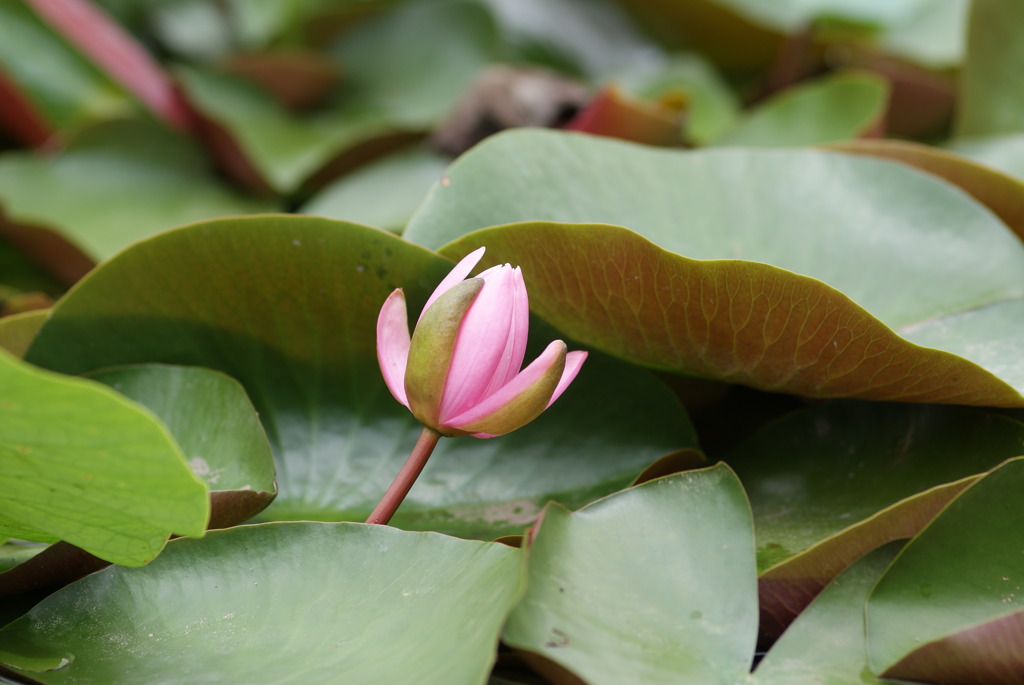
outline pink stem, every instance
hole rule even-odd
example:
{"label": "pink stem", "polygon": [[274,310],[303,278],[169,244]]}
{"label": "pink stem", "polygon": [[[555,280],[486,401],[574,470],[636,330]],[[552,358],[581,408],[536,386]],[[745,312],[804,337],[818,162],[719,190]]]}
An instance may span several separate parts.
{"label": "pink stem", "polygon": [[410,455],[398,474],[367,520],[367,524],[387,524],[403,501],[421,472],[442,435],[425,426]]}

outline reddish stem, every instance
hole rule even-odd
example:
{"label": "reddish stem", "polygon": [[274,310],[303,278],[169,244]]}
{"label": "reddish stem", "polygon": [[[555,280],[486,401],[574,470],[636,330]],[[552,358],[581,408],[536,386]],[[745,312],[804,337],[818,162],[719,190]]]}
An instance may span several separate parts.
{"label": "reddish stem", "polygon": [[369,524],[387,524],[403,501],[421,472],[442,435],[425,426],[416,444],[404,465],[380,501],[366,521]]}

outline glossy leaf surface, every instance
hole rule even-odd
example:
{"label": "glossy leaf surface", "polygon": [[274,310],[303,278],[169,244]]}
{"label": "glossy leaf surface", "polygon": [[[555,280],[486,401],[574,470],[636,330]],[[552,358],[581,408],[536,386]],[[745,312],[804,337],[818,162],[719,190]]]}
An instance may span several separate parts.
{"label": "glossy leaf surface", "polygon": [[866,609],[870,662],[875,671],[890,677],[927,681],[939,677],[952,682],[1010,683],[1018,679],[1022,669],[1020,619],[1024,602],[1021,551],[1024,547],[1016,502],[1024,482],[1024,459],[1013,459],[972,485],[903,550],[871,595]]}
{"label": "glossy leaf surface", "polygon": [[[0,506],[0,531],[7,536],[52,541],[61,538],[111,562],[137,566],[148,562],[161,551],[169,534],[202,536],[209,513],[207,487],[191,473],[182,452],[165,427],[149,412],[95,381],[71,378],[38,369],[0,351],[0,368],[4,421],[0,430],[0,480],[7,495]],[[37,477],[41,471],[47,474],[46,480]]]}
{"label": "glossy leaf surface", "polygon": [[[280,495],[264,516],[292,519],[363,520],[400,468],[419,433],[419,424],[389,394],[376,364],[375,325],[380,306],[395,287],[404,287],[410,312],[416,312],[452,264],[384,231],[319,218],[278,216],[219,220],[182,228],[141,243],[96,270],[59,304],[28,354],[39,363],[79,374],[112,365],[152,362],[206,366],[240,380],[260,414],[275,453]],[[594,358],[568,393],[537,421],[502,440],[443,440],[400,514],[408,525],[485,536],[521,531],[552,494],[560,493],[574,506],[628,484],[647,465],[667,452],[696,444],[687,417],[670,393],[642,370]],[[557,335],[534,330],[544,344]]]}
{"label": "glossy leaf surface", "polygon": [[732,683],[741,679],[749,667],[756,632],[755,589],[750,515],[740,484],[728,468],[719,466],[657,479],[599,501],[575,513],[553,505],[545,509],[538,528],[528,538],[527,593],[508,619],[504,642],[555,663],[592,685],[632,682],[657,683]]}
{"label": "glossy leaf surface", "polygon": [[103,682],[107,683],[170,682],[412,682],[442,685],[483,684],[488,673],[502,622],[519,592],[519,552],[503,545],[460,540],[429,533],[407,533],[388,527],[357,524],[277,523],[211,532],[204,541],[175,540],[155,563],[143,569],[108,568],[53,595],[25,617],[0,631],[0,661],[44,683]]}

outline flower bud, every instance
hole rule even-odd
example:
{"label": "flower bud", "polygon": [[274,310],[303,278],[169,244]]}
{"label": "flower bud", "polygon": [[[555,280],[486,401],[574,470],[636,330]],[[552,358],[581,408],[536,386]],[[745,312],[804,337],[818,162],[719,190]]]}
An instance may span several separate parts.
{"label": "flower bud", "polygon": [[557,339],[534,361],[522,370],[528,334],[528,299],[521,269],[505,265],[493,267],[473,278],[465,279],[484,254],[482,247],[461,260],[428,299],[414,332],[410,337],[404,294],[401,289],[394,291],[383,304],[377,323],[377,355],[385,381],[395,398],[410,409],[419,422],[446,436],[467,435],[490,437],[508,433],[533,420],[557,399],[578,373],[588,353],[580,351],[568,352],[565,343]]}

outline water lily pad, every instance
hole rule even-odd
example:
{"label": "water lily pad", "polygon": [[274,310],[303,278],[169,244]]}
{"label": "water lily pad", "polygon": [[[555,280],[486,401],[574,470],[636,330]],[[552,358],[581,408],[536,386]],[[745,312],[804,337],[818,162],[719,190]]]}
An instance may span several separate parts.
{"label": "water lily pad", "polygon": [[1012,176],[1020,180],[1024,180],[1024,133],[962,138],[950,142],[946,147],[951,151],[967,157]]}
{"label": "water lily pad", "polygon": [[[536,312],[575,338],[631,360],[666,369],[802,394],[1015,406],[1024,402],[1024,355],[1020,354],[1024,318],[1016,314],[1024,299],[1024,245],[1002,222],[956,187],[898,163],[819,151],[726,149],[702,152],[662,151],[613,141],[545,131],[522,131],[496,135],[455,162],[411,220],[404,237],[433,247],[451,239],[444,253],[456,258],[486,241],[491,259],[529,266]],[[577,224],[586,221],[619,224],[655,242],[663,251],[621,228]],[[953,352],[970,362],[934,350],[906,345],[908,341]],[[575,226],[540,223],[535,220],[575,222]],[[735,188],[743,186],[744,202],[735,201]]]}
{"label": "water lily pad", "polygon": [[572,514],[556,504],[546,508],[538,526],[528,537],[527,592],[508,619],[503,642],[544,660],[534,662],[542,668],[550,661],[590,684],[741,682],[748,671],[756,637],[755,586],[750,516],[741,485],[729,469],[721,465],[654,480],[608,497]]}
{"label": "water lily pad", "polygon": [[301,208],[301,213],[345,220],[369,225],[400,233],[432,184],[441,178],[451,160],[426,148],[415,148],[385,157],[339,179],[322,190]]}
{"label": "water lily pad", "polygon": [[5,419],[0,434],[0,480],[7,495],[0,507],[0,535],[45,541],[66,540],[108,561],[135,566],[147,563],[160,552],[170,534],[202,536],[209,513],[207,487],[191,472],[181,451],[167,430],[150,412],[95,381],[67,377],[33,367],[0,350],[0,375]]}
{"label": "water lily pad", "polygon": [[835,402],[793,413],[770,423],[723,457],[743,480],[754,513],[759,555],[762,635],[776,637],[831,580],[862,555],[890,541],[911,538],[978,476],[1024,450],[1024,423],[992,412],[956,407],[845,402]]}
{"label": "water lily pad", "polygon": [[[1018,496],[1024,484],[1024,459],[1012,459],[969,487],[903,550],[871,594],[867,607],[867,628],[870,663],[875,671],[886,677],[928,681],[940,676],[953,682],[1013,683],[1021,669],[1020,617],[1024,602],[1020,557],[1024,539],[1019,525]],[[976,652],[963,649],[974,644]]]}
{"label": "water lily pad", "polygon": [[869,594],[899,548],[897,543],[879,549],[866,556],[846,570],[825,589],[771,648],[758,665],[748,682],[752,685],[791,685],[795,683],[817,683],[821,685],[881,685],[882,681],[872,676],[868,670],[865,649],[864,606]]}
{"label": "water lily pad", "polygon": [[0,663],[44,683],[99,682],[109,683],[166,682],[303,682],[418,683],[444,685],[483,685],[490,669],[502,623],[519,592],[519,551],[499,544],[465,541],[428,533],[408,533],[388,527],[357,524],[276,523],[211,532],[204,541],[174,540],[154,563],[142,569],[109,568],[53,594],[23,618],[0,630]]}
{"label": "water lily pad", "polygon": [[1019,75],[1024,68],[1024,5],[1010,0],[972,0],[967,35],[967,53],[959,80],[960,88],[956,126],[956,137],[999,135],[1024,132],[1024,95],[1019,86]]}
{"label": "water lily pad", "polygon": [[836,73],[811,82],[806,82],[787,88],[754,108],[725,136],[714,143],[722,145],[773,147],[811,145],[856,138],[875,131],[883,121],[889,93],[888,83],[883,79],[870,73],[850,71]]}
{"label": "water lily pad", "polygon": [[962,156],[933,147],[910,142],[894,140],[861,140],[830,145],[831,149],[857,154],[869,155],[898,161],[934,174],[958,186],[988,207],[1009,227],[1024,240],[1024,182],[988,167],[971,160],[969,152],[965,150]]}
{"label": "water lily pad", "polygon": [[[50,228],[83,250],[94,261],[103,260],[135,241],[186,222],[219,216],[271,211],[275,203],[244,197],[220,185],[208,169],[200,151],[187,140],[150,122],[112,121],[89,128],[76,137],[59,156],[47,157],[24,153],[6,153],[0,160],[0,203],[10,222]],[[126,197],[132,200],[132,211],[124,211]]]}
{"label": "water lily pad", "polygon": [[[386,389],[376,362],[375,325],[380,306],[395,287],[404,287],[411,313],[417,311],[452,264],[385,231],[314,217],[278,216],[219,220],[188,226],[138,244],[101,266],[58,303],[27,355],[37,363],[77,374],[119,364],[150,362],[205,366],[239,379],[257,408],[275,453],[280,493],[264,517],[294,519],[363,520],[399,470],[416,440],[420,426]],[[511,435],[496,440],[446,439],[440,444],[395,523],[485,537],[522,531],[549,498],[559,493],[575,505],[625,486],[650,463],[667,452],[696,445],[687,416],[671,393],[646,372],[595,354],[563,397],[537,421]],[[534,343],[542,346],[558,335],[534,326]]]}
{"label": "water lily pad", "polygon": [[37,310],[0,318],[0,347],[17,357],[21,358],[48,314],[48,310]]}

